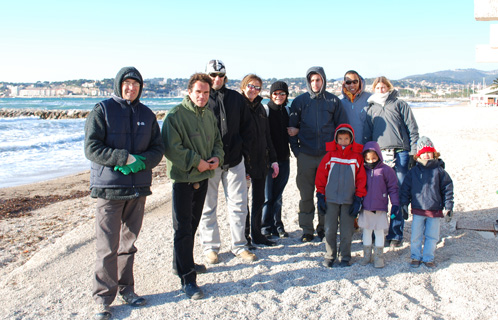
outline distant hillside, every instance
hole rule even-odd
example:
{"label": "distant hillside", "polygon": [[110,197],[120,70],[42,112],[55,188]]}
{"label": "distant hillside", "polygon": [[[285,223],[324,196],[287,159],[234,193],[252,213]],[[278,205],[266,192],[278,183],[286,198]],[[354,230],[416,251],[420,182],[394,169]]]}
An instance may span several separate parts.
{"label": "distant hillside", "polygon": [[454,70],[448,70],[429,73],[418,75],[414,75],[406,77],[399,80],[409,80],[418,82],[425,81],[432,83],[445,84],[463,84],[482,83],[484,77],[484,79],[486,84],[489,85],[496,79],[498,78],[498,70],[489,71],[485,71],[474,69],[458,69]]}

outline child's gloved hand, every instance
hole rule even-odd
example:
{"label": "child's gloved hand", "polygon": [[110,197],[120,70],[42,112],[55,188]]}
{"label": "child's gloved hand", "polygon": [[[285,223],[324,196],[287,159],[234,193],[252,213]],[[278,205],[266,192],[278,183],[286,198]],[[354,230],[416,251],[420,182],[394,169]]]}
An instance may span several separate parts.
{"label": "child's gloved hand", "polygon": [[325,196],[321,193],[317,192],[316,194],[317,200],[318,213],[323,216],[326,214],[327,206],[325,199]]}
{"label": "child's gloved hand", "polygon": [[395,219],[398,214],[399,214],[399,206],[393,205],[391,209],[391,213],[390,217],[391,219]]}
{"label": "child's gloved hand", "polygon": [[404,220],[407,220],[408,218],[408,207],[407,205],[403,205],[402,207],[401,205],[401,209],[402,215]]}
{"label": "child's gloved hand", "polygon": [[363,199],[362,197],[355,196],[354,199],[353,203],[350,208],[349,214],[351,217],[356,218],[361,210],[362,209],[362,205]]}
{"label": "child's gloved hand", "polygon": [[453,212],[451,211],[453,210],[449,210],[445,209],[444,211],[443,209],[443,213],[445,220],[447,223],[451,222]]}
{"label": "child's gloved hand", "polygon": [[416,161],[413,156],[414,155],[410,155],[409,158],[408,170],[409,169],[410,169],[416,165]]}

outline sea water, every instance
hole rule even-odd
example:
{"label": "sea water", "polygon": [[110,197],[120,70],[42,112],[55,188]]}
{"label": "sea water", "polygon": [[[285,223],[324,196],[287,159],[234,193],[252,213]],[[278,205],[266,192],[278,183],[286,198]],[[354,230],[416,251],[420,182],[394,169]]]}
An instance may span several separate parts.
{"label": "sea water", "polygon": [[[90,164],[84,154],[84,131],[85,119],[74,119],[46,120],[33,117],[21,117],[19,118],[0,118],[0,188],[21,185],[55,178],[89,170]],[[0,100],[0,108],[9,109],[75,110],[90,110],[103,99],[85,98],[57,98],[29,99],[5,98]],[[181,102],[182,98],[165,98],[163,99],[145,99],[141,101],[153,110],[168,110]],[[162,120],[158,124],[162,126]]]}
{"label": "sea water", "polygon": [[[21,185],[55,178],[88,170],[91,166],[84,154],[83,146],[84,142],[84,129],[85,119],[45,120],[33,117],[25,118],[0,118],[0,188]],[[91,110],[95,104],[102,100],[101,98],[79,98],[29,99],[5,98],[0,100],[0,108],[11,109],[77,110]],[[181,102],[182,98],[162,98],[160,99],[145,99],[141,101],[153,110],[168,110]],[[414,108],[424,107],[447,106],[456,102],[442,102],[434,103],[409,103]],[[263,103],[269,101],[265,99]]]}

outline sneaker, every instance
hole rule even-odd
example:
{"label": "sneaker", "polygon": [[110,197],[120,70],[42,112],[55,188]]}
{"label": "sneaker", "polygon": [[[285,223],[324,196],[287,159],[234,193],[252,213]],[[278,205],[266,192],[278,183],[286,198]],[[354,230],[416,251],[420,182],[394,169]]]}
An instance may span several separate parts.
{"label": "sneaker", "polygon": [[279,237],[282,238],[288,238],[289,236],[289,234],[287,232],[283,231],[279,231],[278,234]]}
{"label": "sneaker", "polygon": [[202,299],[204,296],[203,291],[198,287],[196,283],[188,283],[184,285],[183,284],[182,289],[189,298],[195,300]]}
{"label": "sneaker", "polygon": [[410,265],[412,268],[416,268],[420,267],[421,262],[420,260],[412,259],[412,260],[410,264]]}
{"label": "sneaker", "polygon": [[304,242],[311,242],[314,238],[314,236],[310,234],[303,234],[301,238],[301,241]]}
{"label": "sneaker", "polygon": [[335,259],[324,259],[324,262],[323,260],[322,265],[329,268],[333,268],[334,260]]}
{"label": "sneaker", "polygon": [[317,232],[317,236],[319,237],[320,241],[323,241],[323,238],[325,238],[325,232],[323,231],[319,231],[321,232]]}
{"label": "sneaker", "polygon": [[394,240],[394,239],[390,241],[390,247],[400,247],[402,246],[402,242],[399,240]]}
{"label": "sneaker", "polygon": [[[207,273],[207,269],[205,265],[199,264],[195,264],[195,270],[197,274],[200,274]],[[178,275],[178,271],[175,269],[173,269],[172,272],[174,275]]]}
{"label": "sneaker", "polygon": [[205,259],[206,263],[211,264],[215,264],[219,263],[218,253],[214,251],[208,251],[205,256]]}
{"label": "sneaker", "polygon": [[135,307],[137,307],[142,306],[146,304],[146,299],[137,295],[133,292],[127,292],[129,293],[121,294],[119,295],[122,301],[123,301],[129,305]]}
{"label": "sneaker", "polygon": [[350,267],[350,263],[349,261],[341,260],[340,264],[338,265],[341,267]]}
{"label": "sneaker", "polygon": [[424,262],[425,266],[432,269],[435,268],[436,268],[436,264],[432,261],[428,262]]}
{"label": "sneaker", "polygon": [[106,320],[110,319],[112,315],[110,310],[110,306],[106,304],[98,304],[95,308],[94,320]]}
{"label": "sneaker", "polygon": [[248,250],[244,250],[238,254],[237,257],[246,262],[252,262],[257,260],[257,256]]}

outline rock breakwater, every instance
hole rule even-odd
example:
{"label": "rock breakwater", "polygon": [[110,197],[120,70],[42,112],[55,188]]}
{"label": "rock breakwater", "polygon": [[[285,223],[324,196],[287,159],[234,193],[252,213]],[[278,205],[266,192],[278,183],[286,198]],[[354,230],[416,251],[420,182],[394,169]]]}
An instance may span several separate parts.
{"label": "rock breakwater", "polygon": [[[53,110],[31,109],[0,109],[0,118],[32,117],[43,119],[48,119],[52,120],[57,119],[69,119],[86,118],[91,110],[77,110],[73,109],[69,110]],[[166,115],[167,111],[155,111],[156,116],[158,120],[162,120]]]}

